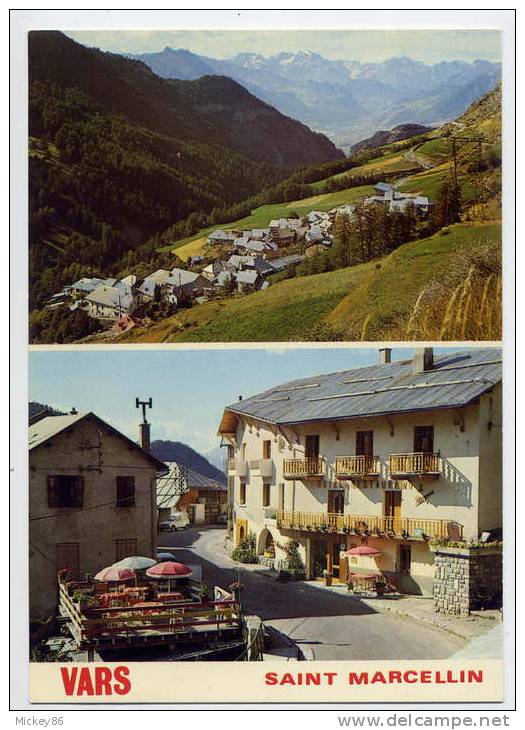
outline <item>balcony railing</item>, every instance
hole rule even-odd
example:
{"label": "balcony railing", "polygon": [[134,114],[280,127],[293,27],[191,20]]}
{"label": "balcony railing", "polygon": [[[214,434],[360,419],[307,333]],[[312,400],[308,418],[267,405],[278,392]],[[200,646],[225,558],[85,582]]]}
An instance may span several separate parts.
{"label": "balcony railing", "polygon": [[283,474],[285,479],[297,479],[299,480],[307,478],[322,478],[325,473],[325,460],[321,457],[311,457],[300,459],[285,459],[283,462]]}
{"label": "balcony railing", "polygon": [[336,457],[335,464],[335,476],[339,479],[348,479],[354,477],[369,477],[378,476],[380,472],[380,460],[378,456],[372,456],[358,455],[360,456]]}
{"label": "balcony railing", "polygon": [[438,453],[421,453],[414,453],[391,454],[389,461],[389,471],[391,476],[432,475],[437,476],[440,472],[440,463],[441,459]]}
{"label": "balcony railing", "polygon": [[[377,516],[367,516],[348,514],[291,512],[279,510],[277,514],[277,524],[279,528],[307,531],[312,531],[344,533],[365,533],[389,536],[398,536],[416,538],[447,538],[449,521],[445,520],[420,519]],[[458,526],[461,534],[463,526]]]}

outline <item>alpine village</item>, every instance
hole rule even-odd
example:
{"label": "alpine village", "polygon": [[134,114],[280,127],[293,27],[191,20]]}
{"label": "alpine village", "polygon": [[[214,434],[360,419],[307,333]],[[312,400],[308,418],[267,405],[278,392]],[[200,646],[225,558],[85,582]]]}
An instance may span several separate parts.
{"label": "alpine village", "polygon": [[[501,67],[484,61],[424,65],[403,57],[376,64],[332,62],[315,53],[243,54],[224,61],[168,48],[156,54],[120,55],[86,47],[57,31],[29,33],[29,334],[32,345],[156,343],[333,342],[493,342],[501,339]],[[300,661],[330,659],[439,659],[500,650],[502,610],[502,359],[498,347],[447,347],[373,350],[372,364],[332,372],[328,359],[324,371],[306,378],[268,380],[233,401],[217,376],[221,407],[210,419],[222,456],[217,466],[186,444],[151,439],[156,405],[147,393],[129,395],[129,410],[112,421],[95,413],[32,401],[29,406],[29,514],[30,654],[32,661]],[[136,439],[119,426],[136,413]],[[279,93],[265,83],[270,76],[280,82]]]}
{"label": "alpine village", "polygon": [[[455,76],[431,88],[429,74],[420,80],[418,105],[447,91],[448,104],[434,114],[448,121],[432,125],[407,123],[358,141],[354,136],[365,127],[355,124],[351,145],[337,132],[332,139],[279,112],[225,75],[183,76],[176,66],[177,52],[163,53],[165,64],[147,54],[138,60],[87,48],[56,31],[29,35],[30,85],[30,281],[29,326],[32,343],[82,343],[379,340],[498,340],[501,335],[501,94],[499,64],[460,64]],[[303,74],[336,72],[316,53],[281,62],[290,70],[293,60]],[[375,89],[383,66],[368,71],[366,83]],[[389,77],[403,74],[403,59],[392,59]],[[415,102],[404,101],[408,114],[416,116]],[[459,112],[450,118],[450,95],[457,94],[453,108]]]}

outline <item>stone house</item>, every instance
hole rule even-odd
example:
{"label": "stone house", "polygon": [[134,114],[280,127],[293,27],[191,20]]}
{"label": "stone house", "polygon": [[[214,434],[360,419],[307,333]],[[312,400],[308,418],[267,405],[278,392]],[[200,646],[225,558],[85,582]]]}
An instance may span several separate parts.
{"label": "stone house", "polygon": [[[274,552],[276,568],[286,558],[279,546],[289,538],[297,540],[309,580],[330,572],[336,580],[345,581],[349,573],[380,572],[403,593],[432,594],[435,556],[431,548],[432,540],[473,541],[484,533],[497,534],[502,525],[501,356],[500,349],[473,349],[434,357],[432,349],[426,348],[409,361],[390,362],[390,350],[383,350],[378,365],[304,379],[284,384],[225,408],[218,433],[231,448],[228,475],[233,492],[235,542],[250,532],[255,534],[259,556]],[[363,544],[381,551],[376,558],[342,556],[344,551]]]}
{"label": "stone house", "polygon": [[157,526],[155,479],[168,468],[143,448],[93,413],[77,413],[63,416],[46,416],[29,425],[29,556],[30,620],[43,619],[53,614],[57,604],[57,571],[67,568],[72,576],[81,578],[130,555],[155,556]]}

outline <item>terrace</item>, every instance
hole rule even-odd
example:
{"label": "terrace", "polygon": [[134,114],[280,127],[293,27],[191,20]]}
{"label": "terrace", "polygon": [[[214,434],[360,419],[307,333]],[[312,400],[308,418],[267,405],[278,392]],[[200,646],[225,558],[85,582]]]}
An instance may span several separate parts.
{"label": "terrace", "polygon": [[215,597],[220,600],[201,600],[199,583],[190,580],[179,582],[174,592],[157,582],[138,581],[134,586],[90,581],[70,581],[59,575],[59,611],[68,622],[69,629],[80,650],[118,649],[159,645],[175,645],[242,638],[243,628],[239,604],[232,595],[221,589],[215,589]]}
{"label": "terrace", "polygon": [[[370,534],[385,537],[402,537],[406,539],[448,538],[451,522],[446,520],[421,519],[381,516],[375,516],[332,513],[319,513],[293,512],[278,510],[277,515],[277,526],[280,528],[303,531],[323,532],[347,534]],[[462,526],[453,523],[459,530],[461,535]]]}

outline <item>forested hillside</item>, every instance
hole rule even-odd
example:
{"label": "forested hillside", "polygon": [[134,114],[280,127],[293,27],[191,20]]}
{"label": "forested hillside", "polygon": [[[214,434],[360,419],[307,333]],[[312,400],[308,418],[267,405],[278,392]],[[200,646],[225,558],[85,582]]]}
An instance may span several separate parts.
{"label": "forested hillside", "polygon": [[142,246],[148,256],[147,240],[177,221],[227,207],[287,177],[295,167],[335,160],[343,154],[327,139],[277,112],[230,79],[209,76],[193,82],[163,80],[154,75],[144,64],[81,46],[58,32],[32,32],[29,38],[30,102],[29,112],[30,156],[30,308],[39,307],[57,287],[82,275],[114,273],[123,254]]}

